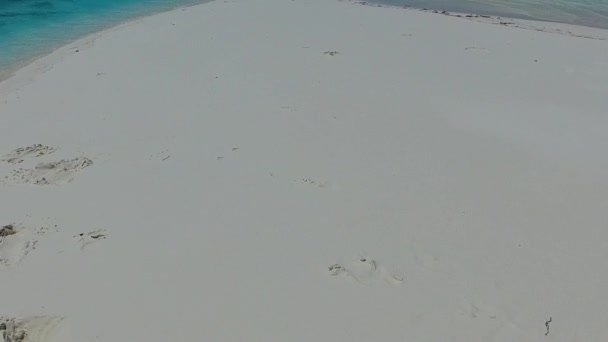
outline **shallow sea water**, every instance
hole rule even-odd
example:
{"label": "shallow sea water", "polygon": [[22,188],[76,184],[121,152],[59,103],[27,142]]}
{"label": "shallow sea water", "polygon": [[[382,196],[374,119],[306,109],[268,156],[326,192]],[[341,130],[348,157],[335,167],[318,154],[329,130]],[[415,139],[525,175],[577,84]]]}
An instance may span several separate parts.
{"label": "shallow sea water", "polygon": [[608,29],[608,0],[373,0],[369,2],[398,6],[408,6],[418,8],[425,8],[433,10],[443,10],[455,12],[469,13],[489,15],[556,22],[595,27]]}
{"label": "shallow sea water", "polygon": [[[202,3],[209,0],[0,0],[0,76],[34,58],[47,53],[60,46],[83,36],[134,18],[179,7]],[[484,14],[561,22],[573,24],[608,28],[608,0],[375,0],[371,2],[400,6],[406,6],[458,12]]]}
{"label": "shallow sea water", "polygon": [[37,56],[47,53],[58,47],[83,36],[129,20],[134,18],[183,6],[206,2],[205,0],[0,0],[0,70],[6,70],[28,61]]}

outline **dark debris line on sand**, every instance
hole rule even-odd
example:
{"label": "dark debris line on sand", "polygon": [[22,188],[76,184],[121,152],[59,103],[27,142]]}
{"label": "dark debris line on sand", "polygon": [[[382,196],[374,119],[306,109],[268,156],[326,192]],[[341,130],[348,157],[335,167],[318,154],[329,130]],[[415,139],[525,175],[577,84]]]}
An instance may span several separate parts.
{"label": "dark debris line on sand", "polygon": [[550,333],[550,329],[549,324],[550,323],[552,322],[552,318],[551,316],[549,320],[545,322],[546,330],[545,336],[546,336]]}

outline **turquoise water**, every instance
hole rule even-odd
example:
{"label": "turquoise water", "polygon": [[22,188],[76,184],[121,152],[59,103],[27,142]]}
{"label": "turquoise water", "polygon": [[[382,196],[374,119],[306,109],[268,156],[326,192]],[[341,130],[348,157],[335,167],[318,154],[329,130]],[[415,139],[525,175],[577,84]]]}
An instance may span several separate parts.
{"label": "turquoise water", "polygon": [[176,7],[205,2],[204,0],[0,0],[0,71],[6,71],[35,57],[49,52],[55,48],[83,36],[139,16],[171,9]]}
{"label": "turquoise water", "polygon": [[[177,7],[206,2],[206,0],[0,0],[0,78],[2,73],[62,45],[85,35],[136,17],[166,10]],[[374,0],[380,3],[399,6],[404,6],[471,13],[485,14],[562,22],[580,25],[608,28],[608,0]]]}
{"label": "turquoise water", "polygon": [[397,6],[406,6],[436,10],[443,10],[456,12],[482,14],[517,18],[550,21],[579,25],[596,27],[608,29],[608,0],[371,0],[373,2]]}

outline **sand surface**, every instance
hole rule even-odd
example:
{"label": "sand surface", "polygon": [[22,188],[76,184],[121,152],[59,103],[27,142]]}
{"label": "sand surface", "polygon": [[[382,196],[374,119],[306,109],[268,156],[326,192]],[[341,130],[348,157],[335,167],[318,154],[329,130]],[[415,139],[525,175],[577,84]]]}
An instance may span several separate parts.
{"label": "sand surface", "polygon": [[6,342],[165,341],[606,341],[608,229],[608,42],[479,22],[453,17],[325,0],[218,1],[141,19],[75,42],[30,65],[0,85],[0,228],[0,312],[0,335]]}

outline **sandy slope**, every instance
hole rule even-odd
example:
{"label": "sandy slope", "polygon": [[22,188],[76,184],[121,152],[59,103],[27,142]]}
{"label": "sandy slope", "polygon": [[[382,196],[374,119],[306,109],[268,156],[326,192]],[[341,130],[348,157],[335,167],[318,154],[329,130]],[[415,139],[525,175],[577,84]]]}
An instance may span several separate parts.
{"label": "sandy slope", "polygon": [[1,237],[0,254],[1,316],[23,318],[45,315],[56,331],[31,336],[48,342],[60,326],[65,341],[606,341],[608,231],[608,154],[608,42],[492,25],[431,14],[326,1],[251,0],[215,2],[139,20],[74,43],[21,70],[16,77],[0,85],[0,226],[12,224],[17,233]]}

